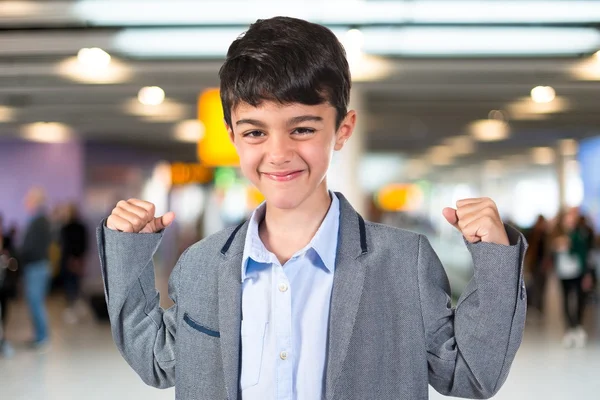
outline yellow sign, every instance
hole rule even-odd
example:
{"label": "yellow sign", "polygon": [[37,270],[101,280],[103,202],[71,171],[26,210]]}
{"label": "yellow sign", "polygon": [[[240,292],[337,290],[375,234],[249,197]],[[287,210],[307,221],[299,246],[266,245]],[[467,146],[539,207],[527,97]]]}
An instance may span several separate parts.
{"label": "yellow sign", "polygon": [[377,205],[384,211],[408,211],[418,208],[423,199],[423,194],[421,190],[417,185],[411,184],[391,184],[384,187],[377,193],[376,198]]}
{"label": "yellow sign", "polygon": [[203,184],[212,181],[213,175],[213,170],[205,167],[205,166],[198,164],[174,163],[171,167],[171,177],[173,186],[182,185],[193,183],[198,183]]}
{"label": "yellow sign", "polygon": [[239,166],[239,158],[235,149],[229,138],[229,135],[225,127],[223,110],[220,98],[219,89],[208,89],[201,94],[198,101],[198,117],[205,127],[203,138],[199,141],[197,149],[198,157],[202,164],[210,167],[225,166]]}

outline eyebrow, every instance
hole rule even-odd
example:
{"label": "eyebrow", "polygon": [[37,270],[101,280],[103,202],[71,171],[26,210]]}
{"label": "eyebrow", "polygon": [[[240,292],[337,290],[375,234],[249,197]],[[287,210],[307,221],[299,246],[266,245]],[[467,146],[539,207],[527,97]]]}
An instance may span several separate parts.
{"label": "eyebrow", "polygon": [[[293,117],[287,121],[287,125],[293,125],[301,123],[310,121],[315,122],[322,122],[324,118],[314,115],[303,115],[301,116]],[[254,119],[241,119],[236,122],[236,126],[245,125],[243,124],[255,126],[262,128],[266,128],[266,124],[264,122]]]}
{"label": "eyebrow", "polygon": [[236,126],[245,125],[243,124],[251,125],[263,128],[267,127],[266,126],[266,124],[258,120],[252,119],[241,119],[236,122]]}
{"label": "eyebrow", "polygon": [[294,117],[288,120],[288,125],[292,125],[304,122],[310,122],[308,121],[315,122],[322,122],[323,118],[318,116],[312,115],[304,115],[300,116]]}

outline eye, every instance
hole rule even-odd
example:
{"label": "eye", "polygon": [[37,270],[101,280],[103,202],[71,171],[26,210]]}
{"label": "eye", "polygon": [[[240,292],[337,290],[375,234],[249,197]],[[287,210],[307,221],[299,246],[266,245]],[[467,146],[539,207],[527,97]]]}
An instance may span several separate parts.
{"label": "eye", "polygon": [[263,132],[255,130],[256,131],[251,131],[247,132],[242,135],[244,137],[255,138],[259,138],[265,136],[265,135]]}
{"label": "eye", "polygon": [[315,129],[309,128],[296,128],[293,132],[294,134],[303,135],[309,135],[315,133]]}

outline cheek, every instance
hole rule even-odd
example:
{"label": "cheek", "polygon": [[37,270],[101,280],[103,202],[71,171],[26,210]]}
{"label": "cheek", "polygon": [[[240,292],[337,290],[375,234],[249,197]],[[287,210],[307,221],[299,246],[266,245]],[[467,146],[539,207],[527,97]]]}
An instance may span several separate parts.
{"label": "cheek", "polygon": [[333,151],[333,145],[328,142],[322,142],[314,146],[308,146],[302,150],[303,157],[306,161],[310,165],[314,168],[320,170],[327,169],[331,160]]}
{"label": "cheek", "polygon": [[257,152],[242,146],[238,148],[238,153],[240,160],[240,168],[244,176],[252,180],[256,176],[257,172],[260,162],[260,154]]}

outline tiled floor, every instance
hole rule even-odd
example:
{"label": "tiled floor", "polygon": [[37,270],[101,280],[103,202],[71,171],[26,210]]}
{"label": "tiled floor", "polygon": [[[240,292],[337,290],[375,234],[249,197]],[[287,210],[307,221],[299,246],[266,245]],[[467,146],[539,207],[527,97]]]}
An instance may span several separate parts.
{"label": "tiled floor", "polygon": [[[21,343],[30,336],[27,314],[22,304],[15,305],[8,333],[9,337],[16,343],[17,351],[13,360],[0,359],[0,400],[68,400],[72,399],[157,400],[174,399],[173,389],[163,391],[146,387],[122,359],[113,344],[108,325],[95,324],[92,320],[73,326],[64,324],[61,317],[62,300],[53,297],[51,303],[53,337],[49,351],[43,354],[27,349]],[[549,317],[540,322],[529,321],[523,345],[516,359],[507,382],[495,399],[502,400],[540,399],[557,400],[600,399],[600,337],[596,332],[597,310],[589,309],[587,330],[593,333],[588,348],[576,350],[563,349],[560,344],[562,328],[558,307],[557,286],[554,282],[550,286]],[[447,398],[431,390],[431,400]]]}

